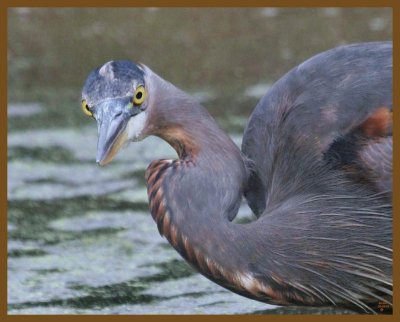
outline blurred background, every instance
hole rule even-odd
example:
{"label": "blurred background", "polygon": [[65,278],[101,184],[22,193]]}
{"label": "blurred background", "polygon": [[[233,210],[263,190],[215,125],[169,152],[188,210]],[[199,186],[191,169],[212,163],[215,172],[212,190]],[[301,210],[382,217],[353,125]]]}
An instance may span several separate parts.
{"label": "blurred background", "polygon": [[[257,102],[273,83],[293,67],[315,54],[339,45],[356,42],[392,39],[392,13],[390,8],[342,8],[294,9],[290,8],[214,9],[131,8],[99,9],[72,8],[50,9],[15,8],[8,10],[8,314],[82,314],[230,313],[281,314],[304,313],[351,313],[343,310],[320,309],[280,308],[249,300],[231,293],[209,281],[191,269],[159,234],[148,211],[144,172],[148,164],[156,158],[176,157],[174,151],[165,143],[155,138],[132,144],[121,152],[109,166],[101,168],[95,164],[97,128],[94,120],[84,116],[80,106],[82,85],[89,72],[109,60],[128,59],[143,63],[167,80],[196,97],[239,145],[246,121]],[[236,220],[244,221],[251,219],[250,211],[244,203]]]}

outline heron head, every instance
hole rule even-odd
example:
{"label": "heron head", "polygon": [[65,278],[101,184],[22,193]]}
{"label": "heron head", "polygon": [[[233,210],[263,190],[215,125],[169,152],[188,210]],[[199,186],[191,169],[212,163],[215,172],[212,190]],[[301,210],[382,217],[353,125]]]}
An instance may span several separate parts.
{"label": "heron head", "polygon": [[148,89],[145,82],[146,67],[129,61],[110,61],[90,73],[85,82],[82,92],[82,109],[85,114],[96,119],[98,127],[98,137],[97,156],[96,160],[100,165],[104,165],[110,162],[115,156],[121,147],[128,141],[137,141],[142,139],[146,136],[143,131],[145,127],[147,119],[149,100]]}

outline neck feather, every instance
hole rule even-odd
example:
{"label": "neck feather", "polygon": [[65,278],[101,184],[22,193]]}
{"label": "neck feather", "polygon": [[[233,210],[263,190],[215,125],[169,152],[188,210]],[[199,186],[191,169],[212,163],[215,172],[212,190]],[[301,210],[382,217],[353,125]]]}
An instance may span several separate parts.
{"label": "neck feather", "polygon": [[230,222],[236,215],[242,199],[243,186],[246,179],[245,166],[239,149],[228,136],[219,127],[206,110],[189,96],[154,75],[151,83],[156,85],[157,99],[153,95],[152,110],[148,112],[151,125],[147,125],[147,135],[156,135],[168,142],[178,152],[179,160],[160,160],[152,162],[146,172],[150,209],[160,232],[184,258],[204,275],[219,284],[233,291],[252,298],[257,294],[271,303],[276,296],[271,288],[259,282],[247,272],[248,261],[239,251],[249,247],[236,247],[238,242],[245,245],[246,240],[241,240],[237,225]]}
{"label": "neck feather", "polygon": [[[218,284],[234,292],[247,297],[277,304],[287,304],[282,296],[271,287],[258,280],[247,270],[248,258],[239,253],[241,248],[248,249],[244,246],[248,240],[241,240],[237,233],[239,227],[231,223],[221,215],[221,205],[211,203],[208,198],[214,195],[211,187],[210,196],[205,196],[204,200],[200,200],[200,204],[216,207],[206,212],[194,199],[189,200],[185,197],[180,197],[174,194],[176,190],[175,184],[176,180],[198,169],[198,165],[193,160],[156,160],[151,163],[146,172],[146,178],[148,190],[150,211],[161,235],[165,236],[169,242],[185,260],[206,277]],[[230,212],[237,213],[238,206],[237,197],[235,206],[228,207]],[[194,196],[201,199],[196,193],[195,189],[191,189],[187,196]],[[237,242],[241,243],[240,247],[236,248]],[[210,178],[215,178],[211,174]]]}
{"label": "neck feather", "polygon": [[220,151],[226,155],[232,155],[241,162],[241,155],[240,151],[232,141],[227,134],[222,131],[208,112],[202,105],[197,102],[194,98],[163,79],[149,70],[146,73],[146,82],[152,85],[148,88],[149,94],[149,107],[146,125],[144,131],[144,136],[153,135],[160,137],[170,144],[178,153],[179,159],[183,160],[196,159],[201,156],[207,159],[212,154],[221,154]]}

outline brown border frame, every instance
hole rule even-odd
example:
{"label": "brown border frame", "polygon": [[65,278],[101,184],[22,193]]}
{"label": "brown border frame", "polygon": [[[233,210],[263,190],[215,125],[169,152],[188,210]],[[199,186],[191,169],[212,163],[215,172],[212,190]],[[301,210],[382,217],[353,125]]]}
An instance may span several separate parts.
{"label": "brown border frame", "polygon": [[[2,231],[0,235],[2,248],[0,256],[1,262],[0,271],[1,275],[0,312],[1,321],[49,321],[54,319],[69,320],[101,321],[143,319],[149,321],[155,316],[133,315],[109,316],[83,315],[52,315],[48,316],[38,315],[7,315],[7,186],[6,182],[7,174],[7,77],[7,41],[2,41],[7,39],[7,10],[11,7],[141,7],[248,7],[261,7],[265,6],[282,7],[391,7],[393,11],[394,71],[394,106],[400,106],[400,74],[399,70],[400,60],[400,1],[394,0],[273,0],[221,1],[200,0],[195,1],[171,0],[166,1],[158,0],[137,1],[119,0],[108,1],[104,0],[21,0],[1,0],[0,5],[0,27],[1,33],[0,68],[1,72],[0,83],[1,94],[0,99],[0,120],[1,124],[0,129],[2,142],[1,149],[1,177],[4,181],[1,190],[0,198],[2,213],[0,225]],[[348,319],[362,321],[366,319],[384,319],[388,321],[394,321],[399,315],[398,302],[399,286],[398,282],[399,238],[399,218],[400,200],[399,196],[400,180],[393,180],[393,233],[394,258],[393,262],[394,284],[394,306],[393,315],[385,316],[344,316],[332,316],[328,315],[320,316],[303,315],[299,316],[246,316],[242,315],[228,316],[217,316],[213,315],[201,316],[172,316],[162,315],[155,318],[172,321],[201,320],[215,321],[223,320],[227,321],[248,319],[263,320],[278,319],[282,321],[304,321],[317,320],[332,321]],[[394,161],[393,178],[400,178],[400,171],[399,140],[400,130],[394,126],[394,150],[393,157]],[[396,110],[393,114],[395,124],[399,124],[400,112]]]}

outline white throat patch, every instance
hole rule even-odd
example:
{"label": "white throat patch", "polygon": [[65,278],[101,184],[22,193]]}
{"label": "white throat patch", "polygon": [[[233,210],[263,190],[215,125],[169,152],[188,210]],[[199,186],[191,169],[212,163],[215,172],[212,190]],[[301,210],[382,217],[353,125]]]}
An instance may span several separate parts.
{"label": "white throat patch", "polygon": [[145,137],[142,135],[147,119],[147,111],[143,111],[137,115],[130,118],[127,125],[128,139],[129,140],[134,141],[138,141],[143,139]]}

